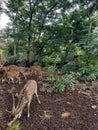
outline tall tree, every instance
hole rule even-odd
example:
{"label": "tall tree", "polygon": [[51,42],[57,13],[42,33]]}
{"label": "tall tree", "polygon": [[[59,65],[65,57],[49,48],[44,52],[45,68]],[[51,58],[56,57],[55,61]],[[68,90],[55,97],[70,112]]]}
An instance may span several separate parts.
{"label": "tall tree", "polygon": [[[90,18],[92,17],[94,13],[93,12],[97,10],[97,5],[96,7],[97,1],[90,0],[82,1],[74,0],[76,1],[62,0],[37,0],[39,1],[33,0],[19,0],[15,0],[13,3],[13,0],[8,0],[7,4],[8,10],[7,12],[12,22],[12,26],[10,27],[11,33],[11,35],[14,39],[14,45],[16,45],[14,50],[18,50],[18,52],[13,53],[17,55],[17,53],[22,53],[26,52],[26,59],[28,66],[32,60],[32,62],[36,62],[34,61],[42,62],[46,62],[46,58],[48,63],[49,60],[49,63],[54,56],[60,57],[57,59],[64,64],[72,60],[74,56],[77,47],[83,46],[79,44],[77,45],[80,41],[88,32],[92,32],[93,28],[94,29],[92,25],[96,26],[89,20],[93,21]],[[90,28],[88,30],[88,27],[92,27]],[[54,60],[51,61],[54,62]]]}

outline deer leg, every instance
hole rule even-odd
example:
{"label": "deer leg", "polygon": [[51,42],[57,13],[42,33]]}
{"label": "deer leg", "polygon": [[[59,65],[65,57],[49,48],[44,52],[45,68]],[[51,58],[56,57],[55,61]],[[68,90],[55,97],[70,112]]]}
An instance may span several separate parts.
{"label": "deer leg", "polygon": [[14,79],[15,78],[11,77],[11,80],[14,85]]}
{"label": "deer leg", "polygon": [[39,72],[39,78],[42,79],[42,72]]}
{"label": "deer leg", "polygon": [[39,104],[41,104],[40,99],[39,101],[39,97],[37,93],[38,92],[35,93]]}
{"label": "deer leg", "polygon": [[20,72],[21,76],[23,76],[26,80],[27,78],[24,73],[25,72]]}
{"label": "deer leg", "polygon": [[34,71],[32,69],[30,72],[31,77],[33,75]]}
{"label": "deer leg", "polygon": [[35,75],[38,75],[38,71],[35,70]]}
{"label": "deer leg", "polygon": [[27,78],[23,72],[22,75],[23,75],[26,80]]}
{"label": "deer leg", "polygon": [[8,84],[10,84],[10,78],[8,78]]}
{"label": "deer leg", "polygon": [[16,79],[17,78],[20,85],[20,82],[21,84],[20,79],[17,75]]}
{"label": "deer leg", "polygon": [[27,105],[28,105],[28,119],[30,116],[30,107],[31,101],[29,101]]}
{"label": "deer leg", "polygon": [[18,118],[20,118],[22,114],[22,110],[20,113],[19,111],[19,115]]}

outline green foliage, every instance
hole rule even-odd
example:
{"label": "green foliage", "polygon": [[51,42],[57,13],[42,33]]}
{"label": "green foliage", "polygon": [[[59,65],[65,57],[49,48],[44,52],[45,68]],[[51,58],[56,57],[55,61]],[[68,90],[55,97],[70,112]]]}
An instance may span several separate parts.
{"label": "green foliage", "polygon": [[8,51],[10,55],[13,55],[14,53],[14,43],[12,42],[10,42],[8,46]]}
{"label": "green foliage", "polygon": [[6,58],[8,59],[7,60],[8,64],[14,64],[16,57],[14,56],[10,56]]}
{"label": "green foliage", "polygon": [[10,64],[14,64],[24,66],[25,60],[25,56],[22,54],[18,54],[15,56],[11,56],[11,55],[7,57],[7,63]]}
{"label": "green foliage", "polygon": [[88,79],[86,80],[90,82],[95,80],[96,79],[96,75],[93,73],[86,77]]}
{"label": "green foliage", "polygon": [[78,66],[76,62],[73,61],[69,62],[69,63],[62,66],[61,71],[63,73],[67,74],[71,71],[73,71],[73,72],[77,70]]}
{"label": "green foliage", "polygon": [[64,91],[66,86],[66,82],[65,77],[56,77],[58,78],[51,77],[51,79],[53,86],[52,87],[53,91],[59,92]]}
{"label": "green foliage", "polygon": [[[81,77],[85,77],[86,79],[91,80],[95,79],[94,75],[98,75],[94,70],[96,64],[98,64],[98,61],[96,62],[98,55],[98,28],[97,30],[98,23],[98,19],[97,6],[96,8],[97,3],[92,0],[88,0],[88,1],[89,2],[81,1],[75,1],[55,0],[39,1],[33,0],[33,2],[31,1],[25,0],[17,1],[9,0],[4,3],[7,5],[6,12],[9,17],[10,17],[11,23],[12,25],[7,28],[6,32],[9,44],[8,48],[9,54],[7,61],[10,64],[24,65],[25,60],[28,61],[32,61],[48,68],[49,72],[60,72],[64,74],[69,74],[71,70],[72,71],[75,72],[79,71]],[[60,79],[57,79],[57,83],[54,84],[58,84],[58,82],[63,81],[63,79],[59,80]],[[77,61],[73,58],[77,55]],[[56,66],[60,63],[60,67]],[[98,69],[97,65],[95,69]],[[89,3],[89,4],[87,7],[88,2]],[[2,53],[1,51],[0,49],[0,53]],[[69,78],[67,79],[70,79],[70,75]],[[60,85],[63,86],[65,85]]]}
{"label": "green foliage", "polygon": [[82,77],[85,76],[89,76],[90,74],[93,70],[93,69],[88,67],[84,67],[80,69],[80,72]]}
{"label": "green foliage", "polygon": [[[72,73],[60,76],[52,76],[49,78],[52,83],[52,86],[51,86],[53,90],[53,91],[58,92],[64,91],[65,89],[65,88],[73,90],[75,90],[75,88],[74,81],[75,83],[74,73],[70,72]],[[47,85],[46,84],[46,86],[47,86]]]}
{"label": "green foliage", "polygon": [[70,72],[70,74],[67,74],[65,80],[66,78],[66,84],[69,89],[74,90],[75,90],[75,85],[74,85],[76,77],[76,74],[74,72]]}
{"label": "green foliage", "polygon": [[93,67],[94,68],[88,67],[84,67],[82,68],[81,68],[79,72],[77,73],[79,73],[78,77],[84,77],[85,79],[86,80],[90,82],[94,80],[98,77],[98,70],[97,69]]}
{"label": "green foliage", "polygon": [[96,77],[97,79],[98,77],[98,67],[96,70],[95,68],[94,74]]}
{"label": "green foliage", "polygon": [[57,68],[54,66],[51,66],[47,67],[48,72],[57,72]]}
{"label": "green foliage", "polygon": [[20,124],[21,123],[17,122],[13,124],[6,129],[8,130],[21,130],[22,129]]}

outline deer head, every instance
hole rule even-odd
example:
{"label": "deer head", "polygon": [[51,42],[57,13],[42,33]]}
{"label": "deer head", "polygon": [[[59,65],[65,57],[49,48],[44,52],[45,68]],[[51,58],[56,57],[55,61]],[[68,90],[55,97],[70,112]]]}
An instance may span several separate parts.
{"label": "deer head", "polygon": [[1,57],[0,55],[0,68],[3,67],[6,62],[6,60],[2,58]]}

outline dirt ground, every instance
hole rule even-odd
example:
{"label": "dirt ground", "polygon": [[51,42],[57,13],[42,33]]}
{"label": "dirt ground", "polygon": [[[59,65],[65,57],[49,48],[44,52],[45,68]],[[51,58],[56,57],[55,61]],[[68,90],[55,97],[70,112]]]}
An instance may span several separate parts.
{"label": "dirt ground", "polygon": [[[31,105],[30,110],[31,115],[29,119],[27,117],[27,108],[25,108],[21,117],[21,118],[17,120],[21,123],[22,130],[98,130],[98,101],[96,101],[94,96],[87,96],[80,93],[77,92],[79,91],[73,91],[65,90],[65,92],[57,92],[47,93],[39,91],[38,92],[39,97],[41,102],[41,104],[38,104],[38,102],[36,96],[33,97]],[[17,93],[18,92],[19,92],[26,82],[26,80],[23,80],[21,84],[1,84],[0,89],[0,130],[6,130],[7,128],[7,123],[12,120],[12,119],[9,113],[6,112],[6,108],[8,110],[11,110],[12,104],[12,98],[8,91],[11,87],[15,87]],[[27,79],[32,79],[39,80],[36,77],[30,77]],[[40,88],[41,86],[42,85],[38,83],[38,87]],[[95,91],[97,90],[92,90]]]}

